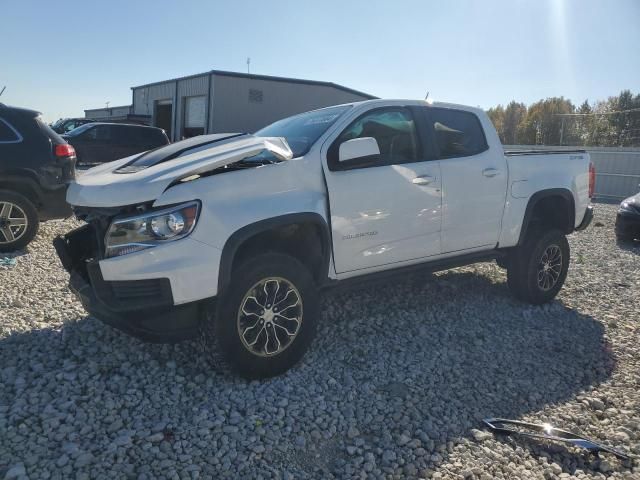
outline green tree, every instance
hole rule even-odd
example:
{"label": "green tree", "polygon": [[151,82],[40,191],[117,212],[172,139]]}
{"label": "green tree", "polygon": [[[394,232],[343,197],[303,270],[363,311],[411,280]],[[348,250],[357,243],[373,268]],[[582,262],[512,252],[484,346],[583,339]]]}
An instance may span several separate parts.
{"label": "green tree", "polygon": [[514,145],[519,142],[518,135],[518,127],[526,117],[527,113],[527,107],[522,103],[511,101],[504,110],[503,131],[503,143],[509,145]]}
{"label": "green tree", "polygon": [[593,127],[594,123],[593,112],[588,100],[585,100],[578,109],[577,112],[580,116],[576,118],[576,126],[575,124],[577,139],[577,145],[587,145],[591,144],[592,140]]}
{"label": "green tree", "polygon": [[493,124],[493,125],[497,132],[502,143],[505,144],[504,133],[504,123],[505,111],[502,105],[498,105],[497,107],[490,108],[487,112],[488,115]]}
{"label": "green tree", "polygon": [[534,103],[527,108],[524,104],[512,101],[504,107],[500,105],[487,111],[497,130],[503,144],[544,145],[616,146],[640,146],[640,94],[634,94],[629,90],[623,90],[618,95],[590,104],[586,99],[577,109],[571,101],[562,97],[552,97]]}
{"label": "green tree", "polygon": [[567,122],[567,117],[563,117],[562,114],[567,114],[574,113],[575,109],[571,101],[562,97],[552,97],[535,103],[529,107],[526,117],[518,129],[517,136],[521,143],[536,145],[558,145],[571,143],[574,133],[571,121]]}

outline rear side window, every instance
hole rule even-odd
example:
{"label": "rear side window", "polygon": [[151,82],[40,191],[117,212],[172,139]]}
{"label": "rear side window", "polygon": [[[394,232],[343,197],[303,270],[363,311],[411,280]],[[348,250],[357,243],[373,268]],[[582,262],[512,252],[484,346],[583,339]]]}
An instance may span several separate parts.
{"label": "rear side window", "polygon": [[21,137],[17,131],[6,121],[0,117],[0,143],[16,143],[21,141]]}
{"label": "rear side window", "polygon": [[111,138],[114,143],[121,144],[133,144],[138,143],[138,139],[139,135],[137,134],[136,129],[125,126],[109,126],[111,133]]}
{"label": "rear side window", "polygon": [[488,149],[485,135],[479,120],[475,114],[464,111],[451,109],[433,108],[428,108],[428,115],[433,129],[434,135],[439,152],[439,158],[446,158],[470,156],[478,154]]}
{"label": "rear side window", "polygon": [[112,129],[110,125],[99,125],[94,127],[87,132],[87,136],[92,139],[106,141],[111,141],[112,137]]}

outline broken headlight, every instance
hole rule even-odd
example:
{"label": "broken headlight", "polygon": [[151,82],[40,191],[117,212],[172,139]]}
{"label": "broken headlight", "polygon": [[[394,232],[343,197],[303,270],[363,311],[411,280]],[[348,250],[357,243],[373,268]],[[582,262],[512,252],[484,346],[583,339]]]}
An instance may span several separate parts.
{"label": "broken headlight", "polygon": [[153,210],[137,215],[115,218],[110,225],[105,238],[105,254],[107,258],[124,255],[186,237],[193,231],[197,220],[200,204],[197,200],[171,207],[158,210]]}

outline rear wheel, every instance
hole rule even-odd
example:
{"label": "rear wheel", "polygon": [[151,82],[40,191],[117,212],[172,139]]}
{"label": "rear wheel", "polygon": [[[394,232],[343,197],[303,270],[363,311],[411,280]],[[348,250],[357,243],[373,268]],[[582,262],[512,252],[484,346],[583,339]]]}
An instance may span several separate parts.
{"label": "rear wheel", "polygon": [[244,377],[250,379],[271,377],[285,372],[300,360],[308,348],[315,334],[318,316],[318,294],[312,277],[307,268],[294,258],[279,253],[266,253],[248,259],[233,273],[230,285],[220,296],[216,311],[208,314],[204,328],[205,345],[213,356]]}
{"label": "rear wheel", "polygon": [[530,233],[522,246],[516,248],[511,254],[507,274],[508,285],[511,291],[518,299],[533,304],[540,304],[548,302],[555,298],[562,286],[568,273],[570,250],[568,242],[563,232],[557,229],[545,231],[534,230]]}
{"label": "rear wheel", "polygon": [[25,197],[17,193],[5,190],[0,190],[0,252],[8,252],[24,248],[35,236],[39,228],[39,221],[37,211],[34,205]]}

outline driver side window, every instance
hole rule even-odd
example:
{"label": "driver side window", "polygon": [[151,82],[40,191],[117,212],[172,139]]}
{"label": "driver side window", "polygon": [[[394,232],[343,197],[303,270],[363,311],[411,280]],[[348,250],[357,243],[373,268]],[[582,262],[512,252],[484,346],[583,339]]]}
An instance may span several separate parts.
{"label": "driver side window", "polygon": [[[343,131],[332,146],[335,155],[341,143],[357,138],[372,137],[377,141],[380,153],[376,161],[360,167],[391,165],[419,161],[419,145],[415,122],[410,112],[404,108],[385,108],[371,111],[366,113],[356,120]],[[342,168],[337,162],[332,162],[337,170]]]}

